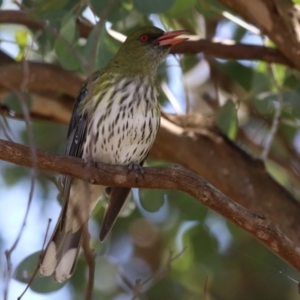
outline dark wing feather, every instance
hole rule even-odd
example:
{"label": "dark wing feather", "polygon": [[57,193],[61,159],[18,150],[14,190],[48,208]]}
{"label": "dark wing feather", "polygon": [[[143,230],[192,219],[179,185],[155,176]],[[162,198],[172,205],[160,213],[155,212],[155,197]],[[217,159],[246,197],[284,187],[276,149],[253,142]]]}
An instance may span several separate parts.
{"label": "dark wing feather", "polygon": [[[65,150],[65,154],[70,156],[77,157],[82,157],[83,153],[83,147],[85,140],[87,128],[88,118],[87,112],[83,113],[81,107],[82,103],[88,95],[89,91],[89,85],[92,85],[97,79],[101,77],[103,71],[98,71],[93,74],[90,77],[82,87],[76,100],[73,110],[72,116],[69,124],[67,136],[67,144]],[[69,195],[72,177],[68,176],[63,176],[63,198],[65,203],[68,202]],[[64,210],[66,209],[67,205],[65,205]]]}
{"label": "dark wing feather", "polygon": [[[83,147],[84,142],[86,133],[87,125],[87,113],[81,114],[80,107],[81,103],[85,98],[88,91],[87,87],[87,83],[85,83],[76,99],[76,101],[73,110],[72,116],[69,124],[67,136],[67,144],[65,150],[65,154],[70,156],[77,157],[82,157]],[[65,211],[67,208],[67,204],[69,196],[70,188],[72,180],[72,177],[68,176],[63,176],[63,199],[65,204],[64,209]]]}

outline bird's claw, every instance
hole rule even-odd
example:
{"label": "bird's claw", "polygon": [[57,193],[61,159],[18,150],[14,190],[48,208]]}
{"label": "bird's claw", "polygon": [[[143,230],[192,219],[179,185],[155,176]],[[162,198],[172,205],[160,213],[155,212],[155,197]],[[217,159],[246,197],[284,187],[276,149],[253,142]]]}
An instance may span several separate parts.
{"label": "bird's claw", "polygon": [[90,157],[87,157],[83,158],[83,159],[87,167],[97,167],[97,162],[94,158]]}
{"label": "bird's claw", "polygon": [[128,166],[128,170],[127,174],[128,174],[133,171],[135,174],[136,184],[137,182],[139,177],[145,178],[144,177],[144,170],[142,166],[140,164],[136,163],[130,163]]}

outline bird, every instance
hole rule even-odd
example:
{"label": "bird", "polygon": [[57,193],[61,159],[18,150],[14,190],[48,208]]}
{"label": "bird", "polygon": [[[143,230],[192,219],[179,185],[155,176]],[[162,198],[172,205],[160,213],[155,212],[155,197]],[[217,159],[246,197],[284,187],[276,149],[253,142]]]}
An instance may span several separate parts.
{"label": "bird", "polygon": [[[187,31],[179,30],[165,32],[161,29],[153,26],[147,26],[134,31],[129,35],[116,54],[103,69],[96,71],[89,76],[81,88],[75,102],[67,134],[67,140],[65,154],[70,156],[82,158],[86,161],[102,162],[107,164],[128,166],[129,170],[135,170],[139,172],[151,148],[160,125],[160,107],[157,99],[159,92],[156,76],[158,66],[164,61],[172,45],[185,41],[186,37],[178,37]],[[77,259],[81,246],[84,227],[88,221],[92,211],[102,194],[106,192],[108,196],[108,200],[100,230],[99,239],[103,241],[113,226],[130,192],[130,188],[116,187],[106,187],[99,185],[93,185],[83,180],[64,175],[62,179],[62,192],[63,206],[53,234],[42,254],[38,272],[42,276],[53,276],[56,281],[62,282],[70,278],[75,269]]]}

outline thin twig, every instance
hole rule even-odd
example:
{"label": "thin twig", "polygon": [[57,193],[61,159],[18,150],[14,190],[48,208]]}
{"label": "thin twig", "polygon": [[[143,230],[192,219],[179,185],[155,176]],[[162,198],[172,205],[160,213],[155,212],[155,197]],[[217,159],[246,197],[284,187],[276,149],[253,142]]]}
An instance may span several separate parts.
{"label": "thin twig", "polygon": [[282,111],[283,101],[282,94],[282,90],[278,80],[278,78],[274,63],[272,64],[270,65],[274,81],[275,86],[277,91],[277,101],[274,106],[275,110],[274,116],[272,122],[272,124],[269,133],[266,138],[265,144],[262,152],[260,156],[261,159],[263,160],[267,159],[269,153],[274,139],[280,124],[280,119]]}
{"label": "thin twig", "polygon": [[21,300],[21,299],[25,294],[31,285],[39,269],[40,264],[43,256],[43,253],[45,246],[48,234],[50,226],[52,220],[50,219],[49,218],[47,226],[46,231],[43,242],[41,254],[40,253],[38,263],[34,271],[31,276],[29,281],[26,287],[22,293],[17,299],[17,300]]}
{"label": "thin twig", "polygon": [[166,96],[174,110],[176,114],[182,114],[183,112],[180,106],[178,101],[169,88],[166,82],[164,80],[161,85],[161,87]]}
{"label": "thin twig", "polygon": [[[36,164],[36,154],[35,149],[36,151],[35,145],[32,127],[30,117],[29,110],[26,104],[23,93],[15,92],[15,94],[21,106],[24,117],[25,123],[27,128],[29,139],[29,143],[31,151],[30,152],[30,160],[31,158],[33,168],[31,170],[31,183],[29,195],[26,209],[22,224],[18,234],[15,241],[11,247],[11,248],[5,251],[6,258],[7,264],[7,268],[6,272],[5,279],[6,284],[4,290],[4,300],[8,299],[8,295],[12,269],[11,256],[13,252],[16,248],[20,240],[25,229],[27,219],[31,205],[35,186],[37,169]],[[21,90],[25,91],[27,86],[29,76],[25,76],[21,85]],[[23,66],[25,75],[28,75],[28,71],[29,72],[27,63],[24,60]]]}
{"label": "thin twig", "polygon": [[134,285],[132,285],[132,284],[125,274],[120,272],[120,270],[119,269],[119,274],[125,284],[128,288],[132,290],[132,296],[131,300],[135,300],[140,298],[148,290],[154,285],[161,280],[167,276],[170,270],[171,264],[172,262],[182,255],[186,248],[185,248],[181,251],[177,254],[178,255],[173,256],[173,252],[174,251],[170,250],[168,259],[167,260],[165,264],[156,272],[143,281],[140,279],[136,280]]}
{"label": "thin twig", "polygon": [[93,288],[94,284],[95,264],[94,258],[93,251],[90,246],[90,235],[88,230],[87,221],[83,226],[83,251],[88,270],[88,278],[87,285],[85,291],[85,300],[91,300],[92,298]]}

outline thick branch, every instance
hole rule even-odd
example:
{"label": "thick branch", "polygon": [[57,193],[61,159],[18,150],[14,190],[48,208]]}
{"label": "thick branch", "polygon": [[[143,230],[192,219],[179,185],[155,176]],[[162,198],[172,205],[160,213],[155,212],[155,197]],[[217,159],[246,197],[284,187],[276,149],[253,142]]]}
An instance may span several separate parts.
{"label": "thick branch", "polygon": [[[273,222],[279,225],[281,230],[292,240],[300,246],[300,234],[299,225],[300,205],[289,193],[269,176],[262,163],[253,159],[214,130],[210,123],[200,116],[173,116],[172,123],[162,119],[162,123],[153,148],[150,154],[152,158],[178,163],[203,176],[225,194],[235,201],[254,212],[267,216]],[[60,68],[41,64],[36,65],[29,62],[28,70],[31,79],[28,90],[40,89],[45,91],[60,92],[75,98],[82,81],[79,77],[66,75],[62,80],[67,81],[65,85],[56,80],[62,73]],[[59,108],[57,103],[44,109],[39,104],[38,98],[33,97],[32,112],[41,117],[45,116],[49,118],[66,121],[70,118],[71,106]],[[23,79],[22,75],[23,69],[12,66],[10,70],[15,70],[15,73],[5,71],[7,65],[0,66],[0,81],[10,82],[16,88],[20,86]],[[65,119],[57,115],[59,111],[66,111]],[[44,77],[49,71],[52,77]]]}
{"label": "thick branch", "polygon": [[[172,48],[171,53],[178,54],[191,54],[202,53],[216,57],[226,59],[234,59],[257,60],[282,64],[292,67],[295,67],[293,63],[286,58],[279,50],[265,47],[243,44],[228,45],[226,44],[213,42],[209,40],[200,40],[198,41],[192,41],[186,42],[176,45]],[[44,21],[38,19],[23,11],[5,10],[0,12],[0,24],[22,24],[31,28],[43,30],[45,29],[45,25]],[[82,21],[78,20],[77,25],[81,36],[87,38],[93,27],[89,24],[87,24]]]}
{"label": "thick branch", "polygon": [[227,7],[240,15],[244,19],[258,28],[275,43],[278,49],[300,70],[299,39],[299,17],[300,13],[296,6],[294,6],[293,2],[289,0],[257,0],[253,1],[235,0],[219,0]]}
{"label": "thick branch", "polygon": [[[1,10],[0,13],[0,23],[5,24],[20,24],[36,30],[45,30],[46,26],[45,22],[40,18],[24,11],[10,10]],[[88,24],[86,24],[83,22],[78,21],[77,24],[80,35],[81,36],[87,38],[89,34],[93,27]]]}
{"label": "thick branch", "polygon": [[0,61],[0,89],[19,90],[28,89],[32,91],[45,91],[62,92],[67,95],[74,97],[76,96],[83,81],[77,75],[58,66],[50,64],[34,62],[14,63],[9,63],[2,65]]}
{"label": "thick branch", "polygon": [[[172,189],[184,191],[192,196],[199,202],[215,211],[254,236],[264,244],[271,250],[300,271],[300,248],[296,247],[280,230],[264,217],[250,212],[223,194],[201,177],[190,171],[177,165],[162,167],[144,169],[144,178],[139,178],[138,182],[136,182],[135,174],[128,174],[127,167],[98,164],[95,166],[80,159],[62,155],[58,155],[40,150],[36,150],[36,163],[35,164],[39,170],[50,171],[72,176],[86,180],[91,183],[109,186],[151,188]],[[31,160],[31,150],[29,147],[6,141],[0,139],[0,159],[24,166],[32,167],[33,163]]]}
{"label": "thick branch", "polygon": [[163,118],[161,123],[161,127],[154,143],[150,156],[156,159],[166,160],[180,164],[202,176],[230,198],[252,211],[265,216],[278,225],[283,232],[294,242],[300,245],[300,234],[299,225],[300,205],[287,190],[274,181],[265,168],[264,163],[253,158],[217,132],[209,120],[198,115],[189,115],[187,116],[172,116],[172,123]]}

